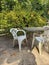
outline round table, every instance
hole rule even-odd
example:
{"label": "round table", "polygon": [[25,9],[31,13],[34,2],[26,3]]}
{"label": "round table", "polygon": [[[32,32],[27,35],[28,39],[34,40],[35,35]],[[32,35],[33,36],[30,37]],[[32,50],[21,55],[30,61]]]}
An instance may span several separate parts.
{"label": "round table", "polygon": [[28,27],[22,28],[25,30],[29,32],[33,32],[33,33],[32,37],[33,35],[32,44],[31,46],[33,47],[34,41],[34,33],[38,33],[43,31],[43,32],[47,30],[49,30],[49,25],[48,27],[46,26],[42,27]]}

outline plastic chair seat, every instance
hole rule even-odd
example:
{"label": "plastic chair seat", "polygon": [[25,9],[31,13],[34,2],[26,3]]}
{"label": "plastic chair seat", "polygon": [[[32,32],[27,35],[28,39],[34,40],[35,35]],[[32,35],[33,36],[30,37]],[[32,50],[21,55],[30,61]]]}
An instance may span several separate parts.
{"label": "plastic chair seat", "polygon": [[39,42],[43,42],[44,40],[44,38],[42,37],[35,37],[35,39]]}

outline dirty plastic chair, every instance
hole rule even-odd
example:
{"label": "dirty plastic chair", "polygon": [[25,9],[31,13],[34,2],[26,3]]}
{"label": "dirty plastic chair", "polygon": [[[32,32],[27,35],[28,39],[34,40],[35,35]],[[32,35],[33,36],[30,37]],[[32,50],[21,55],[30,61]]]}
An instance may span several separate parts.
{"label": "dirty plastic chair", "polygon": [[[15,28],[11,28],[10,31],[13,36],[13,40],[14,38],[13,43],[13,47],[15,43],[15,40],[18,40],[19,50],[20,52],[21,50],[21,45],[23,40],[26,39],[27,42],[26,33],[24,30]],[[19,32],[23,32],[24,34],[19,36],[16,34]]]}
{"label": "dirty plastic chair", "polygon": [[[42,48],[42,47],[46,42],[48,47],[48,53],[49,51],[49,42],[48,44],[49,40],[49,29],[46,28],[49,27],[49,26],[44,26],[45,29],[48,29],[44,31],[44,33],[39,36],[36,36],[36,34],[34,34],[33,42],[35,42],[36,39],[38,42],[39,47],[38,45],[39,48],[39,52],[41,56]],[[32,45],[33,47],[33,44]]]}

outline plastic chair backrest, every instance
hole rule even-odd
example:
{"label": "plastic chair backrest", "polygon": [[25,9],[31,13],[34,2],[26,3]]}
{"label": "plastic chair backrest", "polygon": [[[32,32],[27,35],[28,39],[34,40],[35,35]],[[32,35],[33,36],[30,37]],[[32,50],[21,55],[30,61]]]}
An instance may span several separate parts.
{"label": "plastic chair backrest", "polygon": [[17,33],[19,32],[23,32],[23,35],[20,34],[20,36],[22,36],[26,35],[26,32],[23,30],[19,30],[21,29],[17,30],[17,32],[16,32],[17,36],[19,35]]}
{"label": "plastic chair backrest", "polygon": [[49,40],[49,30],[45,30],[44,32],[44,36],[45,40]]}
{"label": "plastic chair backrest", "polygon": [[17,34],[16,33],[17,29],[15,28],[11,28],[10,31],[13,36],[13,38],[17,38]]}
{"label": "plastic chair backrest", "polygon": [[26,38],[26,32],[23,30],[15,28],[11,28],[10,31],[13,36],[13,38],[16,38],[17,40],[18,35],[17,34],[19,31],[24,33],[24,35],[19,35],[21,36],[25,36]]}

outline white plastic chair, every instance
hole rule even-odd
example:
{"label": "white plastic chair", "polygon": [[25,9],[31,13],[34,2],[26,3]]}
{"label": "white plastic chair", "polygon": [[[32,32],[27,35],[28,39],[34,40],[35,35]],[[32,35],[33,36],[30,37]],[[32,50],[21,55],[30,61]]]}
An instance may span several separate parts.
{"label": "white plastic chair", "polygon": [[[49,42],[48,44],[49,40],[49,30],[46,30],[45,29],[44,33],[39,36],[36,36],[36,34],[34,34],[34,37],[32,45],[32,47],[36,39],[36,41],[38,41],[39,52],[41,56],[42,49],[42,45],[46,43],[47,43],[48,49],[49,52]],[[47,26],[43,26],[46,28],[47,29]],[[49,27],[49,26],[48,25],[48,27]]]}
{"label": "white plastic chair", "polygon": [[[14,46],[15,40],[18,40],[19,47],[19,51],[21,51],[21,45],[23,40],[26,39],[26,33],[24,30],[15,28],[11,28],[10,31],[13,36],[13,40],[14,38],[13,42],[13,46]],[[24,35],[17,36],[19,35],[16,34],[20,31],[24,33]],[[28,40],[26,40],[26,41],[27,41]]]}

